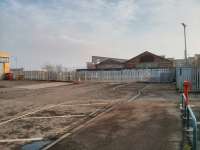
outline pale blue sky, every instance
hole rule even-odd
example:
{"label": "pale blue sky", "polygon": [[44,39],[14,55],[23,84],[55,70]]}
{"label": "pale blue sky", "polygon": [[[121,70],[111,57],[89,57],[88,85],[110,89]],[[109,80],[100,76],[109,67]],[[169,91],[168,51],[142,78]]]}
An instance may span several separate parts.
{"label": "pale blue sky", "polygon": [[79,67],[84,66],[86,61],[89,61],[92,55],[96,55],[123,58],[130,58],[142,52],[147,50],[160,55],[165,55],[168,57],[182,58],[184,53],[183,29],[179,23],[184,22],[188,25],[188,54],[191,56],[196,53],[200,53],[200,0],[72,0],[0,0],[0,50],[8,51],[18,59],[18,65],[23,67],[37,69],[46,63],[62,64],[67,67]]}

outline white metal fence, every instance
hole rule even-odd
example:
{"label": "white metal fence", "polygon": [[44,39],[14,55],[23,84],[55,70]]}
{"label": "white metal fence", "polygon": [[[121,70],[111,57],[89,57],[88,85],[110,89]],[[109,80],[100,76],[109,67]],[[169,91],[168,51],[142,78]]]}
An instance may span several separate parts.
{"label": "white metal fence", "polygon": [[132,70],[126,70],[108,71],[92,71],[82,70],[78,71],[78,77],[82,80],[89,80],[106,81],[132,81],[151,82],[172,82],[175,78],[175,70],[173,69],[130,69]]}
{"label": "white metal fence", "polygon": [[130,70],[119,70],[113,71],[115,70],[109,71],[105,71],[99,70],[101,71],[96,71],[80,70],[76,72],[64,72],[58,73],[54,72],[34,71],[29,71],[13,72],[14,78],[14,79],[18,79],[21,76],[23,79],[28,80],[44,80],[65,81],[81,80],[102,81],[131,81],[152,82],[172,82],[175,78],[175,70],[173,69],[132,69]]}
{"label": "white metal fence", "polygon": [[110,71],[106,70],[102,71],[102,70],[97,71],[80,70],[76,72],[75,71],[69,72],[65,72],[57,73],[53,72],[35,71],[19,71],[13,72],[14,78],[14,79],[18,79],[19,76],[21,76],[26,80],[44,80],[65,81],[83,80],[100,81],[131,81],[152,82],[172,82],[176,80],[176,84],[177,88],[181,91],[183,90],[183,84],[184,80],[189,80],[192,84],[192,91],[195,91],[200,92],[200,68],[182,67],[181,68],[171,69],[141,69],[119,70],[114,70]]}
{"label": "white metal fence", "polygon": [[32,80],[41,80],[52,81],[50,80],[57,81],[72,81],[77,79],[76,76],[76,72],[59,72],[61,73],[52,72],[36,71],[19,71],[17,72],[13,72],[13,77],[16,81],[17,79]]}
{"label": "white metal fence", "polygon": [[200,90],[200,68],[184,67],[186,68],[182,67],[180,68],[176,68],[176,77],[177,87],[181,92],[183,89],[183,84],[184,80],[186,80],[190,81],[192,87],[192,91],[195,92],[199,92]]}

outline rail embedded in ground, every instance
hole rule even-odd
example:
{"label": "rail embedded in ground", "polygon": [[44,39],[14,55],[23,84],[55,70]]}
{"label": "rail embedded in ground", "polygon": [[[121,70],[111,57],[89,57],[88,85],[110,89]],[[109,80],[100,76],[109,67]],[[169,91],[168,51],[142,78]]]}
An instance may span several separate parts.
{"label": "rail embedded in ground", "polygon": [[[186,139],[188,139],[191,144],[192,150],[199,150],[199,148],[197,142],[197,138],[198,132],[197,127],[198,121],[197,123],[196,117],[189,103],[189,99],[188,94],[189,86],[188,81],[184,81],[184,93],[182,93],[180,97],[180,107],[182,114],[183,119],[183,123],[186,134],[184,134],[184,136],[186,135]],[[185,137],[184,138],[185,140]]]}

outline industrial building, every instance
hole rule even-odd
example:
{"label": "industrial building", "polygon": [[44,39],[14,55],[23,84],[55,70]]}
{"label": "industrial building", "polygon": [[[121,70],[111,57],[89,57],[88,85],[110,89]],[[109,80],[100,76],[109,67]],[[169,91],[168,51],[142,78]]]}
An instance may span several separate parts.
{"label": "industrial building", "polygon": [[146,69],[147,68],[172,68],[173,66],[173,61],[170,60],[165,58],[164,56],[159,56],[150,52],[146,51],[138,55],[137,56],[132,58],[125,63],[125,68],[129,69],[138,68]]}
{"label": "industrial building", "polygon": [[108,57],[94,56],[92,56],[92,62],[88,62],[87,65],[87,69],[119,69],[124,68],[124,63],[128,60],[126,59],[112,58]]}
{"label": "industrial building", "polygon": [[135,69],[141,68],[139,69],[152,68],[170,68],[174,67],[174,62],[172,59],[168,59],[163,56],[159,56],[150,52],[146,51],[128,60],[126,59],[121,59],[105,57],[96,56],[92,56],[92,62],[88,63],[87,64],[87,69],[126,69],[132,69],[137,68]]}

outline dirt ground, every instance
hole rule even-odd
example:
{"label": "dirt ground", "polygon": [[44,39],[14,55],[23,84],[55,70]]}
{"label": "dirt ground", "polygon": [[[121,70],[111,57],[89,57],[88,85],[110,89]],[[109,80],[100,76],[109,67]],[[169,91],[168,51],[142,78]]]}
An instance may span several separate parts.
{"label": "dirt ground", "polygon": [[43,83],[49,83],[49,81],[12,81],[0,80],[0,88],[6,88],[18,86],[27,85],[31,85]]}
{"label": "dirt ground", "polygon": [[177,105],[178,96],[175,90],[174,85],[166,84],[148,84],[142,91],[141,95],[135,100],[130,102],[124,101],[122,104],[118,105],[112,110],[104,115],[99,117],[93,122],[87,125],[79,131],[64,139],[53,146],[50,150],[56,150],[60,149],[65,150],[131,150],[177,150],[181,149],[182,132],[181,128],[182,128],[179,111]]}
{"label": "dirt ground", "polygon": [[[50,148],[50,150],[127,150],[179,150],[181,146],[182,130],[179,110],[178,109],[178,95],[173,84],[156,84],[134,83],[115,83],[91,82],[76,84],[64,84],[56,85],[52,82],[20,81],[0,81],[0,150],[20,150],[22,146],[33,142],[33,139],[52,140],[50,141],[55,142],[63,136],[68,135]],[[41,84],[45,85],[42,89]]]}
{"label": "dirt ground", "polygon": [[[40,89],[42,83],[46,84],[48,82],[24,81],[0,81],[0,120],[0,149],[4,150],[15,149],[21,149],[21,146],[32,141],[23,141],[23,139],[38,138],[55,140],[67,132],[91,119],[110,108],[113,105],[121,101],[127,101],[137,94],[139,89],[141,89],[146,85],[141,83],[97,83],[99,82],[91,83],[85,83],[69,85],[63,85],[55,87],[54,86]],[[17,88],[20,86],[29,86],[34,84],[34,88]]]}

